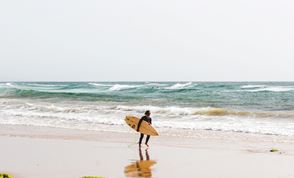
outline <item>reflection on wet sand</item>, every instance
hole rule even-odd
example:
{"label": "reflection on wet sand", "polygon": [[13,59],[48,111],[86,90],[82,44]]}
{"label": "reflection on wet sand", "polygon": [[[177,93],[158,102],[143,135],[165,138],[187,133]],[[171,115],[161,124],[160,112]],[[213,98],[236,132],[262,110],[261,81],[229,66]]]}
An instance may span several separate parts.
{"label": "reflection on wet sand", "polygon": [[139,148],[139,154],[140,160],[133,162],[129,165],[126,166],[124,172],[126,177],[132,177],[132,178],[136,177],[140,177],[151,178],[152,176],[152,169],[151,167],[156,164],[156,161],[152,160],[150,160],[150,155],[149,157],[148,149],[145,150],[146,160],[144,160],[141,148]]}

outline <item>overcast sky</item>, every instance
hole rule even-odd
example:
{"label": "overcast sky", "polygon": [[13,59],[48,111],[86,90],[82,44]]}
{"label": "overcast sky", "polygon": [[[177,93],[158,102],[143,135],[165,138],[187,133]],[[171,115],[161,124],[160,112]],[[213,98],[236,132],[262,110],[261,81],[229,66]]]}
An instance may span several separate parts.
{"label": "overcast sky", "polygon": [[2,0],[0,4],[0,81],[145,81],[227,81],[294,80],[294,1],[290,0],[159,0],[48,0]]}

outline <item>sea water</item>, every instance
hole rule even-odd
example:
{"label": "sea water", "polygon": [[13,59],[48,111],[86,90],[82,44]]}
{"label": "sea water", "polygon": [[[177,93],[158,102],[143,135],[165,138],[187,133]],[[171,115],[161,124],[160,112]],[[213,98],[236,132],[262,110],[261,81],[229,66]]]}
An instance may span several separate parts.
{"label": "sea water", "polygon": [[190,130],[191,135],[199,130],[206,130],[277,135],[294,136],[294,82],[1,82],[0,87],[0,124],[39,126],[75,129],[96,130],[105,130],[131,132],[124,122],[124,116],[129,115],[142,116],[145,110],[151,110],[154,126],[160,130]]}

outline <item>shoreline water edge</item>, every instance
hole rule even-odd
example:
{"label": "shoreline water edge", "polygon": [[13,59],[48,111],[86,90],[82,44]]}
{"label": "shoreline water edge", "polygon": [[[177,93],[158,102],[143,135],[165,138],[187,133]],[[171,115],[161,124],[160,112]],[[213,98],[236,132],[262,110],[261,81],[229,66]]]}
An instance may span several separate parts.
{"label": "shoreline water edge", "polygon": [[[204,130],[247,133],[267,135],[294,136],[294,82],[199,82],[94,82],[8,82],[0,84],[0,124],[55,127],[60,128],[128,132],[125,126],[124,119],[126,115],[141,116],[145,110],[152,110],[154,125],[159,131],[168,134],[180,134],[185,132],[184,136],[192,136],[199,130]],[[188,129],[190,135],[186,134]]]}
{"label": "shoreline water edge", "polygon": [[[232,177],[246,178],[248,177],[289,178],[294,176],[293,172],[290,166],[294,160],[293,144],[294,140],[294,83],[288,82],[260,83],[244,82],[240,83],[164,82],[132,82],[125,83],[109,82],[105,83],[99,82],[68,82],[64,83],[56,82],[11,82],[9,83],[0,83],[0,139],[1,149],[0,156],[3,163],[0,172],[9,174],[14,178],[49,178],[53,177],[74,178],[81,178],[86,176],[115,177],[203,177],[207,178]],[[160,137],[151,137],[149,149],[144,146],[140,148],[136,145],[139,135],[125,124],[124,119],[126,115],[141,116],[147,108],[152,111],[153,126],[159,131]]]}

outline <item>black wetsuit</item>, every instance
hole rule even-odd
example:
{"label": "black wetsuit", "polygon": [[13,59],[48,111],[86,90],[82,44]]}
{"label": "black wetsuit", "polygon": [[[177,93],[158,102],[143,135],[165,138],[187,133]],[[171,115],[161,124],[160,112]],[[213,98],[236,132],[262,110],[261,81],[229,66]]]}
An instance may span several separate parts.
{"label": "black wetsuit", "polygon": [[[152,120],[151,117],[147,116],[143,116],[140,120],[138,124],[137,132],[138,130],[139,132],[139,129],[143,120],[149,123],[150,124],[152,124]],[[143,139],[144,135],[145,134],[141,133],[139,141],[139,144],[141,144]],[[149,140],[150,136],[151,135],[147,135],[145,143],[147,144]]]}

